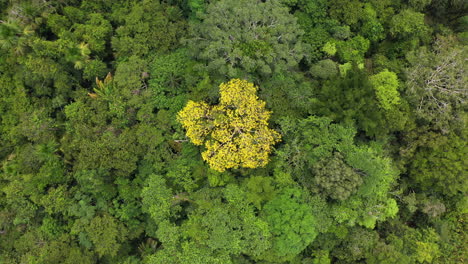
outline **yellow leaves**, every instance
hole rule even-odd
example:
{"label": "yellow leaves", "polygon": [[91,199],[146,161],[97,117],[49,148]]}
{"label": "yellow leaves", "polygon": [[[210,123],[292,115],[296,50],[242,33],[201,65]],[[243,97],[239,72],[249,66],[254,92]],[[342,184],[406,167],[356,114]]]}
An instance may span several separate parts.
{"label": "yellow leaves", "polygon": [[205,145],[206,149],[202,154],[202,158],[214,169],[221,172],[227,169],[240,167],[253,168],[264,166],[269,162],[268,158],[274,144],[280,141],[280,134],[268,127],[268,120],[271,113],[265,109],[265,102],[259,100],[256,94],[257,88],[246,80],[234,79],[226,83],[221,83],[220,88],[220,105],[210,106],[204,102],[197,102],[189,101],[184,109],[178,113],[178,120],[187,131],[186,135],[196,145]]}
{"label": "yellow leaves", "polygon": [[78,49],[82,58],[75,61],[73,62],[75,63],[74,66],[76,69],[81,69],[84,67],[85,63],[89,61],[89,56],[91,52],[91,51],[88,44],[82,42],[78,45],[77,46]]}
{"label": "yellow leaves", "polygon": [[199,103],[191,101],[189,101],[184,109],[178,113],[178,119],[187,131],[187,137],[189,137],[194,144],[199,145],[203,145],[203,140],[206,136],[208,132],[208,122],[209,106],[204,102]]}
{"label": "yellow leaves", "polygon": [[89,48],[89,44],[82,42],[78,45],[79,51],[80,49],[80,54],[83,56],[89,56],[91,52],[91,50]]}
{"label": "yellow leaves", "polygon": [[92,98],[94,99],[98,98],[98,95],[95,93],[88,93],[87,95]]}
{"label": "yellow leaves", "polygon": [[96,82],[97,88],[94,88],[95,93],[92,94],[88,93],[88,95],[92,98],[96,98],[101,97],[105,99],[109,96],[112,90],[112,85],[113,77],[111,73],[109,72],[103,81],[99,80],[96,76]]}
{"label": "yellow leaves", "polygon": [[113,79],[112,74],[109,72],[106,76],[104,80],[103,81],[99,80],[96,76],[96,83],[99,89],[101,89],[101,90],[105,88],[105,86],[110,85]]}
{"label": "yellow leaves", "polygon": [[[221,105],[235,105],[239,106],[244,105],[244,106],[259,99],[256,95],[257,88],[253,84],[243,80],[238,79],[234,79],[227,83],[222,83],[220,86],[220,91],[221,97],[220,99]],[[243,110],[242,108],[238,110]]]}

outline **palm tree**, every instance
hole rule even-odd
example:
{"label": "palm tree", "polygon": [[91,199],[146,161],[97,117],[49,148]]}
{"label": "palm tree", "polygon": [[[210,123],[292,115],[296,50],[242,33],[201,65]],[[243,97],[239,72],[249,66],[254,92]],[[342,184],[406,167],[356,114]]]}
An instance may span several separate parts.
{"label": "palm tree", "polygon": [[16,46],[20,37],[21,37],[21,28],[15,23],[4,21],[0,21],[0,48],[5,49],[10,49]]}
{"label": "palm tree", "polygon": [[30,26],[26,26],[22,29],[20,25],[13,21],[4,21],[0,20],[0,49],[13,50],[16,55],[20,55],[24,54],[29,38],[34,32],[34,31]]}
{"label": "palm tree", "polygon": [[81,43],[77,45],[73,45],[68,48],[66,53],[65,56],[66,61],[71,62],[74,64],[75,69],[82,69],[84,66],[89,60],[89,56],[91,52],[89,48],[89,45],[85,43]]}

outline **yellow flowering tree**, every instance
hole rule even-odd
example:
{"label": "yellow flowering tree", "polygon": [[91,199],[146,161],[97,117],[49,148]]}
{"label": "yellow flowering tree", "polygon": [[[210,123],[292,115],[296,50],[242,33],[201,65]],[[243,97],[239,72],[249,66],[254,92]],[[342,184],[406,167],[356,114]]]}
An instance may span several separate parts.
{"label": "yellow flowering tree", "polygon": [[220,85],[220,104],[211,106],[204,102],[197,102],[189,101],[185,107],[178,114],[178,120],[186,130],[186,134],[195,145],[205,145],[206,149],[202,154],[203,159],[215,170],[222,172],[227,169],[240,167],[253,168],[265,166],[269,161],[268,156],[274,144],[280,141],[280,134],[268,127],[268,122],[271,112],[265,109],[265,102],[259,100],[256,94],[257,87],[245,80],[235,79]]}

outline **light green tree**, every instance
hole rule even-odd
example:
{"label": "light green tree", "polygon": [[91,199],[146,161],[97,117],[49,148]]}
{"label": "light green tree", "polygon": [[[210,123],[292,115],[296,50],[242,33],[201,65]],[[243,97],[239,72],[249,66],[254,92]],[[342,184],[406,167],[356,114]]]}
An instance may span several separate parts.
{"label": "light green tree", "polygon": [[318,233],[315,228],[316,220],[312,214],[312,210],[304,201],[302,191],[296,188],[288,188],[283,190],[272,200],[266,203],[261,213],[262,216],[269,225],[273,236],[272,241],[272,249],[268,251],[262,256],[265,260],[273,262],[283,262],[292,259],[308,246],[314,240]]}
{"label": "light green tree", "polygon": [[370,77],[370,81],[375,90],[376,95],[381,107],[387,110],[389,110],[400,103],[400,95],[398,90],[399,86],[398,76],[393,72],[386,70]]}

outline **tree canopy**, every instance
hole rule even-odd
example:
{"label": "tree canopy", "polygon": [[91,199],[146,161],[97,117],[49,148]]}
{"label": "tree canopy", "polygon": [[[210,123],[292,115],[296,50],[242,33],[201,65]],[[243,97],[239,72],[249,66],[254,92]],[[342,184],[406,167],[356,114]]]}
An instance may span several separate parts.
{"label": "tree canopy", "polygon": [[275,131],[268,128],[268,120],[271,113],[265,109],[265,102],[257,99],[256,92],[257,88],[251,83],[237,78],[220,85],[220,103],[212,108],[203,102],[199,103],[189,101],[185,108],[178,115],[178,119],[187,131],[187,135],[194,144],[199,145],[205,144],[206,150],[202,154],[203,159],[214,169],[222,172],[226,169],[239,167],[254,168],[267,165],[268,157],[272,150],[272,145],[280,140],[279,134]]}
{"label": "tree canopy", "polygon": [[467,258],[467,97],[467,0],[11,0],[0,0],[0,264],[275,264],[343,264],[347,263],[390,264],[465,263]]}
{"label": "tree canopy", "polygon": [[285,71],[297,65],[304,55],[303,46],[300,39],[303,32],[299,27],[294,16],[290,15],[287,8],[277,1],[244,0],[236,1],[223,0],[210,2],[200,23],[196,23],[191,29],[191,38],[189,44],[196,59],[204,61],[211,72],[230,77],[244,77],[246,73],[251,74],[270,75],[275,72]]}

